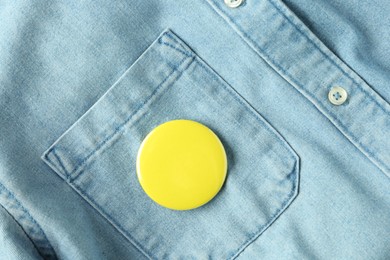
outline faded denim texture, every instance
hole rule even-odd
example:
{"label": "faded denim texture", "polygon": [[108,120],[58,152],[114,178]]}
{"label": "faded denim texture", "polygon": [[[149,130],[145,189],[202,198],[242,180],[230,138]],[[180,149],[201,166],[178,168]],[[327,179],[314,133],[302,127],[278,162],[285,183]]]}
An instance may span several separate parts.
{"label": "faded denim texture", "polygon": [[[365,1],[247,0],[237,9],[228,8],[222,0],[195,1],[0,1],[0,259],[331,259],[388,259],[390,255],[390,68],[390,4],[386,1]],[[216,197],[204,206],[190,211],[175,211],[158,206],[143,191],[136,177],[135,162],[138,148],[143,139],[157,125],[172,119],[191,119],[207,125],[220,137],[228,157],[227,181]],[[328,91],[336,85],[348,91],[348,101],[337,107],[328,101]]]}

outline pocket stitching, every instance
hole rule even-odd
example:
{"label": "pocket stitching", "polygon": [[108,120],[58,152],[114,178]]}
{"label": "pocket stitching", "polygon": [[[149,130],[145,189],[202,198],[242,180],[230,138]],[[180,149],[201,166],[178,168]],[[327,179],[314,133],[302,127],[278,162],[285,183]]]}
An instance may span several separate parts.
{"label": "pocket stitching", "polygon": [[[164,91],[166,89],[167,89],[179,79],[182,74],[186,69],[185,67],[183,70],[178,69],[192,56],[186,56],[172,71],[153,91],[149,97],[144,100],[138,109],[133,112],[123,123],[116,127],[114,132],[109,135],[98,145],[80,162],[77,165],[72,172],[65,171],[66,175],[68,176],[69,182],[73,182],[82,172],[84,166],[91,158],[97,152],[108,142],[113,138],[120,132],[123,131],[124,127],[134,118],[136,114],[144,108],[149,102],[152,98],[160,96]],[[173,81],[168,84],[164,86],[164,85],[171,77],[176,72],[180,72]],[[187,68],[193,61],[193,59],[188,61]],[[57,155],[57,159],[58,159],[61,165],[63,165],[62,161]],[[54,146],[52,149],[53,153],[56,149]],[[176,48],[173,48],[181,53],[183,53]],[[49,150],[47,154],[49,154],[51,151]]]}
{"label": "pocket stitching", "polygon": [[240,105],[254,117],[256,121],[260,123],[262,126],[266,128],[268,132],[275,136],[283,146],[283,147],[287,149],[288,158],[292,160],[296,160],[297,158],[295,153],[284,138],[272,127],[270,125],[266,120],[266,119],[261,116],[246,100],[246,99],[239,95],[233,87],[221,78],[217,72],[213,71],[211,67],[205,65],[203,61],[197,55],[195,58],[195,62],[199,65],[212,77],[218,81],[225,91],[229,93]]}
{"label": "pocket stitching", "polygon": [[137,239],[136,239],[119,223],[109,214],[92,198],[86,193],[85,193],[83,189],[79,186],[73,182],[69,183],[75,191],[79,193],[85,200],[89,202],[89,204],[93,207],[110,222],[112,226],[122,234],[128,240],[136,247],[146,256],[151,259],[158,259],[152,256],[151,252],[145,248],[139,243]]}
{"label": "pocket stitching", "polygon": [[[159,43],[167,46],[170,47],[175,50],[179,52],[188,57],[192,57],[194,54],[191,52],[186,50],[187,48],[184,46],[173,37],[169,31],[166,32],[162,35],[165,36],[169,38],[174,41],[178,46],[179,44],[181,48],[182,46],[182,49],[177,48],[177,47],[167,42],[163,41],[163,37],[160,37],[158,41]],[[183,49],[185,50],[181,50]]]}
{"label": "pocket stitching", "polygon": [[[218,81],[219,85],[240,104],[241,108],[250,113],[261,126],[274,136],[274,137],[287,151],[283,153],[278,153],[276,156],[286,158],[295,162],[291,172],[286,176],[286,180],[292,177],[292,187],[290,191],[282,201],[281,205],[272,215],[264,225],[258,227],[257,231],[247,236],[250,237],[241,244],[238,248],[228,255],[227,259],[235,259],[240,254],[260,236],[285,210],[291,203],[298,193],[297,184],[299,172],[299,158],[285,140],[256,112],[252,110],[251,106],[247,104],[245,99],[243,98],[226,82],[215,72],[210,67],[206,66],[200,58],[195,54],[193,61],[203,69],[208,74]],[[116,221],[114,217],[103,209],[96,201],[83,190],[81,186],[77,185],[74,181],[77,177],[73,179],[71,184],[74,189],[106,218],[110,223],[142,252],[149,258],[156,259],[153,253],[149,250],[143,247],[141,243],[130,234],[120,223]],[[164,90],[159,93],[158,97],[164,95],[180,77],[180,76],[176,80],[164,88]],[[181,75],[186,72],[193,62],[191,62],[186,69],[181,72]],[[286,167],[288,166],[286,162],[282,160]]]}
{"label": "pocket stitching", "polygon": [[[253,234],[249,235],[249,237],[239,248],[229,255],[227,259],[235,259],[238,255],[264,232],[285,210],[289,206],[296,196],[298,192],[297,186],[299,166],[299,161],[297,160],[293,169],[289,175],[293,175],[294,176],[292,188],[290,192],[284,200],[281,207],[271,216],[269,221],[264,225],[260,226],[259,230]],[[73,182],[69,184],[75,191],[81,195],[84,199],[110,222],[112,226],[122,234],[128,240],[135,246],[146,256],[151,259],[158,259],[148,250],[142,246],[140,242],[136,239],[119,223],[109,214],[90,196],[78,185]]]}
{"label": "pocket stitching", "polygon": [[236,258],[250,245],[266,230],[267,230],[269,226],[271,226],[274,222],[287,208],[295,198],[296,197],[298,193],[298,188],[297,190],[298,185],[299,165],[299,160],[297,160],[294,166],[293,171],[288,175],[292,175],[294,176],[292,189],[283,202],[281,207],[271,216],[269,221],[264,225],[260,227],[259,231],[252,235],[251,235],[249,239],[244,242],[242,246],[241,246],[227,258],[232,260]]}

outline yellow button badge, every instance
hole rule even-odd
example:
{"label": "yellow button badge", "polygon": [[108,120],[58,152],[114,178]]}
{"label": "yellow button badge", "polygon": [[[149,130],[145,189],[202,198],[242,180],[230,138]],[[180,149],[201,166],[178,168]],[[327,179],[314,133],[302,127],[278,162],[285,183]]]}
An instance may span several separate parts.
{"label": "yellow button badge", "polygon": [[162,206],[176,210],[187,210],[199,207],[210,201],[220,190],[226,178],[227,166],[227,160],[225,151],[221,142],[214,132],[204,125],[194,121],[188,120],[172,120],[158,126],[149,133],[143,141],[139,149],[137,159],[137,175],[140,183],[143,189],[150,198]]}

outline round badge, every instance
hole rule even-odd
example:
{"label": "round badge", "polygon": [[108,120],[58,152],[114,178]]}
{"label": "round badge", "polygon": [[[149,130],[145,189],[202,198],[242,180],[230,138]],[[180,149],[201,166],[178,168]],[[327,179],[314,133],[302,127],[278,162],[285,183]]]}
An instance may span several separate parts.
{"label": "round badge", "polygon": [[227,171],[227,160],[225,151],[221,142],[214,132],[204,125],[194,121],[188,120],[172,120],[158,126],[149,133],[143,141],[139,149],[136,164],[138,179],[143,189],[150,198],[161,206],[176,210],[187,210],[199,207],[210,201],[220,190],[225,180]]}

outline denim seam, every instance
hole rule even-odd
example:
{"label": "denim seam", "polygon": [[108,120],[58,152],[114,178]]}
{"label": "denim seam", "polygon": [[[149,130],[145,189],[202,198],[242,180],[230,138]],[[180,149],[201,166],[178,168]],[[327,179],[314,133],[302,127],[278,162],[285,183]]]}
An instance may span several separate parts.
{"label": "denim seam", "polygon": [[289,154],[289,159],[295,160],[295,157],[290,154],[295,154],[291,149],[290,145],[281,137],[281,135],[276,132],[275,128],[271,127],[267,121],[256,111],[252,108],[248,102],[233,89],[227,82],[220,78],[218,74],[205,65],[197,59],[195,59],[197,64],[201,66],[209,75],[219,82],[219,83],[227,93],[231,95],[241,106],[255,118],[255,120],[263,126],[263,128],[267,129],[267,132],[273,135],[285,149],[287,149],[286,153]]}
{"label": "denim seam", "polygon": [[[356,76],[352,75],[343,68],[335,61],[333,57],[329,56],[316,42],[307,35],[305,31],[304,31],[290,19],[288,15],[286,15],[279,5],[272,0],[266,0],[277,10],[297,31],[311,43],[313,47],[317,49],[323,56],[341,71],[343,75],[344,75],[348,78],[358,87],[376,104],[380,107],[383,112],[390,112],[385,110],[387,110],[383,105],[378,102],[377,98],[370,93],[357,82],[360,81],[365,84],[361,79],[355,79]],[[230,22],[234,24],[244,36],[251,40],[252,45],[253,44],[263,52],[266,53],[265,49],[260,47],[245,31],[241,26],[239,26],[235,19],[229,15],[221,8],[218,5],[211,3],[212,6],[216,6],[220,12],[221,12],[228,18]],[[277,64],[274,59],[270,58],[270,56],[266,56],[274,63]],[[213,0],[206,0],[210,2]]]}
{"label": "denim seam", "polygon": [[[195,55],[195,60],[194,64],[198,65],[209,75],[218,82],[218,88],[221,88],[239,104],[241,108],[248,112],[255,120],[256,123],[261,125],[261,128],[266,130],[272,137],[278,145],[276,150],[280,150],[280,148],[285,149],[284,151],[277,151],[274,149],[270,150],[273,154],[282,160],[278,161],[278,162],[283,164],[284,166],[289,167],[288,161],[286,160],[296,161],[298,157],[296,153],[284,138],[277,132],[275,128],[266,121],[259,112],[252,108],[248,101],[247,101],[231,86],[216,72],[202,60],[199,56]],[[160,93],[160,97],[167,93],[165,92],[174,84],[168,86],[164,91]],[[237,126],[241,126],[237,120],[234,121]]]}
{"label": "denim seam", "polygon": [[175,50],[179,52],[188,57],[192,57],[191,56],[189,53],[182,50],[176,47],[175,46],[161,40],[159,43],[160,43],[169,47],[170,47]]}
{"label": "denim seam", "polygon": [[[314,47],[324,55],[327,60],[328,60],[341,71],[343,75],[344,75],[348,78],[368,96],[369,96],[372,101],[380,107],[383,112],[389,112],[383,105],[378,102],[377,97],[373,96],[373,94],[368,92],[365,88],[360,85],[362,84],[357,82],[363,80],[359,79],[355,79],[356,76],[352,75],[339,65],[336,61],[319,46],[315,43],[313,39],[312,39],[307,35],[305,31],[304,31],[287,16],[278,4],[273,1],[275,0],[268,0],[278,11],[283,16],[289,21],[292,26],[296,28]],[[365,84],[364,82],[361,83]]]}
{"label": "denim seam", "polygon": [[[234,24],[237,28],[243,35],[246,38],[256,47],[272,62],[274,66],[287,76],[288,76],[290,80],[297,85],[299,90],[309,96],[316,101],[315,106],[321,108],[331,116],[331,118],[339,124],[337,127],[351,137],[347,139],[349,139],[356,143],[359,148],[359,145],[364,152],[367,153],[368,157],[371,157],[381,164],[382,164],[386,171],[390,171],[390,168],[380,159],[366,146],[361,143],[347,128],[340,120],[338,120],[332,112],[324,106],[320,100],[312,94],[308,93],[308,91],[292,76],[280,65],[272,58],[268,55],[266,51],[257,44],[255,40],[254,40],[237,24],[233,18],[228,15],[221,8],[217,8],[230,20],[228,21]],[[291,21],[283,14],[283,11],[278,8],[272,3],[272,4],[300,33],[311,42],[313,46],[321,52],[328,60],[342,71],[344,75],[351,79],[363,92],[367,93],[370,98],[385,112],[383,107],[368,93],[351,77],[347,75],[347,73],[325,53],[309,38]]]}
{"label": "denim seam", "polygon": [[[70,173],[66,168],[60,156],[59,157],[57,153],[55,144],[48,150],[47,150],[41,158],[52,168],[56,170],[63,175],[68,182],[72,179],[72,176],[75,172],[84,162],[84,160],[73,167]],[[192,53],[184,51],[178,48],[171,44],[162,41],[162,38],[165,36],[171,39],[178,45],[179,45],[184,49],[186,49],[171,35],[172,33],[168,28],[164,33],[159,36],[157,42],[163,45],[165,45],[182,54],[187,56],[181,60],[178,65],[174,67],[172,72],[164,80],[164,82],[168,78],[178,69],[181,64],[185,62],[186,58],[192,57]],[[56,164],[53,163],[53,159],[50,159],[48,155],[53,154]],[[141,109],[145,102],[140,107],[136,109],[137,111]],[[87,157],[92,156],[94,151],[92,153],[87,155]],[[122,75],[120,78],[124,77]]]}
{"label": "denim seam", "polygon": [[[303,89],[301,89],[302,92],[313,99],[318,103],[313,105],[319,107],[327,112],[330,116],[330,121],[334,120],[338,125],[335,127],[338,127],[341,131],[346,133],[348,135],[347,138],[356,143],[358,147],[360,146],[362,150],[366,152],[369,158],[370,157],[371,157],[381,163],[385,170],[390,172],[390,169],[383,160],[378,158],[373,152],[370,148],[360,142],[358,138],[348,130],[348,126],[347,128],[344,123],[343,123],[327,108],[323,105],[322,105],[320,100],[317,99],[314,95],[307,91]],[[295,79],[292,79],[292,82],[299,86],[299,82],[295,81]],[[287,72],[283,72],[285,73],[290,76]]]}
{"label": "denim seam", "polygon": [[143,245],[137,241],[139,240],[136,239],[124,228],[110,215],[91,197],[79,186],[73,182],[69,184],[73,187],[73,189],[77,192],[88,201],[93,204],[91,205],[98,210],[116,229],[119,229],[120,233],[124,234],[126,239],[130,241],[136,248],[147,257],[150,259],[157,259],[156,257],[152,257],[153,254],[148,250],[142,246]]}
{"label": "denim seam", "polygon": [[[183,63],[189,59],[190,58],[186,56],[183,60],[179,62],[179,63],[165,79],[154,89],[150,96],[145,99],[142,103],[125,121],[115,128],[113,133],[112,133],[108,136],[96,146],[94,150],[93,150],[79,163],[78,164],[71,173],[69,173],[70,178],[69,181],[72,181],[76,179],[79,175],[73,176],[80,168],[84,166],[87,161],[98,151],[109,141],[119,132],[123,130],[123,129],[131,120],[148,102],[151,99],[157,94],[162,94],[158,92],[160,89],[164,87],[164,83],[169,79],[170,79],[174,72],[179,72],[179,74],[174,81],[169,84],[170,85],[177,81],[181,75],[183,71],[178,70],[178,69]],[[166,89],[169,86],[165,86]],[[189,62],[192,63],[192,61]]]}
{"label": "denim seam", "polygon": [[175,35],[172,31],[168,30],[169,31],[166,31],[164,35],[171,39],[172,40],[178,45],[182,47],[182,49],[183,49],[192,55],[193,53],[191,49],[185,44],[184,43],[183,41],[179,41],[178,39],[179,37]]}
{"label": "denim seam", "polygon": [[[194,64],[199,65],[205,72],[218,82],[218,88],[221,88],[226,92],[240,105],[240,110],[241,108],[246,111],[254,118],[256,123],[261,125],[262,129],[265,129],[275,140],[275,142],[279,144],[278,148],[282,147],[287,150],[278,152],[274,150],[270,151],[277,157],[283,159],[279,162],[288,167],[289,167],[287,160],[296,161],[297,156],[295,151],[291,147],[285,139],[277,132],[275,128],[270,125],[262,115],[253,108],[251,106],[239,93],[222,78],[220,76],[217,72],[213,71],[211,67],[205,64],[203,60],[199,56],[195,55],[195,60]],[[163,96],[166,92],[173,84],[172,84],[159,94]],[[234,121],[237,126],[241,126],[237,120]]]}
{"label": "denim seam", "polygon": [[25,230],[23,227],[11,213],[7,208],[0,203],[0,207],[4,209],[4,210],[14,221],[23,231],[23,232],[26,236],[30,242],[31,242],[35,249],[38,253],[40,255],[43,257],[38,247],[34,242],[32,238],[30,236]]}
{"label": "denim seam", "polygon": [[53,163],[53,160],[49,158],[49,154],[52,152],[52,148],[51,148],[46,152],[45,152],[43,157],[42,158],[46,164],[50,165],[48,166],[55,170],[60,174],[64,175],[68,174],[66,172],[64,173],[61,172],[61,169],[57,168],[59,167]]}
{"label": "denim seam", "polygon": [[294,166],[293,170],[289,175],[293,174],[294,177],[292,189],[283,202],[280,208],[273,214],[268,222],[260,227],[260,229],[252,235],[250,237],[245,243],[234,252],[229,255],[228,259],[232,260],[237,258],[247,247],[251,244],[266,230],[273,224],[276,220],[291,204],[298,194],[299,171],[299,160],[297,160]]}
{"label": "denim seam", "polygon": [[[47,254],[56,259],[57,258],[53,248],[48,240],[46,235],[41,227],[38,223],[32,216],[29,211],[25,208],[12,192],[8,189],[0,182],[0,195],[3,191],[8,197],[4,199],[10,199],[13,206],[17,207],[17,209],[22,211],[28,217],[25,220],[17,219],[10,211],[6,206],[0,203],[3,208],[8,212],[24,231],[40,254],[43,256],[47,256]],[[30,225],[36,228],[31,232],[27,231],[24,227],[26,225],[20,224],[24,221],[28,221]],[[34,235],[40,235],[39,241],[34,240],[32,237]],[[39,246],[37,243],[35,242],[39,242]]]}
{"label": "denim seam", "polygon": [[[193,53],[189,51],[187,51],[187,48],[186,48],[171,35],[170,32],[166,32],[161,36],[158,41],[159,43],[167,46],[170,47],[175,50],[179,52],[188,57],[192,57],[193,55]],[[177,46],[178,44],[182,49],[177,48],[176,46],[171,44],[168,42],[163,41],[163,36],[165,36],[169,38],[175,42]]]}
{"label": "denim seam", "polygon": [[58,155],[56,151],[56,149],[54,146],[52,149],[52,153],[58,162],[63,171],[66,178],[69,179],[70,177],[70,176],[67,171],[62,161]]}

